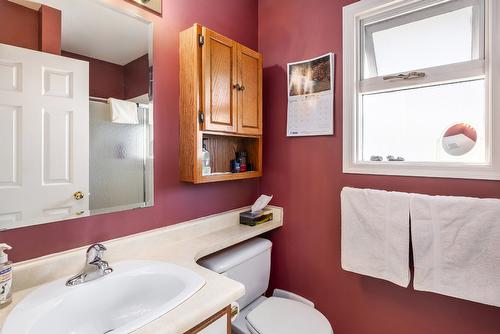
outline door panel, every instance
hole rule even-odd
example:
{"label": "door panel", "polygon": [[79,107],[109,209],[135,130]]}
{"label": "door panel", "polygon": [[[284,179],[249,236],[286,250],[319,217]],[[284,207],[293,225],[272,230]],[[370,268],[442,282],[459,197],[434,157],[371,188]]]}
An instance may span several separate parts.
{"label": "door panel", "polygon": [[240,69],[239,70],[239,81],[242,86],[238,96],[239,106],[238,113],[239,117],[238,132],[244,134],[262,134],[262,74],[262,57],[259,53],[240,45],[238,55]]}
{"label": "door panel", "polygon": [[21,77],[20,76],[20,68],[21,64],[13,62],[4,61],[0,61],[0,90],[5,91],[15,91],[19,90]]}
{"label": "door panel", "polygon": [[42,110],[43,115],[42,120],[42,152],[43,184],[70,183],[72,182],[71,172],[74,170],[73,162],[71,158],[74,155],[72,146],[71,146],[73,130],[73,115],[72,111],[48,110]]}
{"label": "door panel", "polygon": [[20,116],[20,108],[15,106],[0,105],[0,161],[2,162],[0,165],[0,188],[5,187],[18,185],[19,179],[19,155],[20,129],[19,124]]}
{"label": "door panel", "polygon": [[47,68],[43,68],[43,94],[46,96],[54,96],[71,98],[73,85],[72,79],[73,73],[61,70]]}
{"label": "door panel", "polygon": [[[88,215],[89,205],[88,197],[89,189],[89,109],[88,63],[77,60],[31,50],[0,44],[0,142],[0,204],[0,229],[18,226],[20,221],[25,225],[35,224],[73,217],[82,213]],[[76,200],[73,195],[77,191],[84,193],[84,199]]]}
{"label": "door panel", "polygon": [[206,28],[203,28],[203,34],[205,43],[202,49],[202,56],[204,103],[204,129],[207,130],[229,132],[236,132],[237,128],[236,107],[237,109],[236,92],[234,85],[236,82],[236,60],[237,46],[235,42]]}

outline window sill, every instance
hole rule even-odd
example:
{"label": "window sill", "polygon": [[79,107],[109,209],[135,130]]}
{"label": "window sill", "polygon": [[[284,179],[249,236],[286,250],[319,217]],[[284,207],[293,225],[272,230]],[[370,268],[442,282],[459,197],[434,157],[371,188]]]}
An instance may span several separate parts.
{"label": "window sill", "polygon": [[349,164],[344,162],[343,173],[350,174],[384,175],[389,176],[431,177],[440,178],[474,179],[487,180],[500,180],[500,169],[496,169],[490,165],[474,164],[465,164],[458,166],[455,164],[447,164],[441,163],[437,164],[402,162],[360,162]]}

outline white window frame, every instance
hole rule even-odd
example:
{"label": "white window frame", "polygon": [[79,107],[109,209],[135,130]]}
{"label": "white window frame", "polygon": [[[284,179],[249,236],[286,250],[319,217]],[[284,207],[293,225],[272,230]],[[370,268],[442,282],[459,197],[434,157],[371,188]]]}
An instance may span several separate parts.
{"label": "white window frame", "polygon": [[[441,3],[437,8],[445,9],[451,4],[444,0],[362,0],[344,8],[343,17],[343,173],[459,178],[500,180],[500,109],[500,66],[500,0],[484,0],[485,16],[475,22],[476,28],[484,27],[484,46],[477,44],[473,49],[474,53],[484,49],[484,58],[481,53],[479,59],[461,63],[453,64],[418,70],[426,73],[425,77],[417,80],[387,81],[377,76],[362,80],[363,73],[362,60],[364,49],[364,34],[361,30],[362,22],[377,22],[384,18],[400,15],[412,8],[420,8]],[[364,161],[360,159],[361,145],[359,126],[361,121],[359,96],[367,92],[380,92],[409,87],[424,87],[431,84],[452,82],[464,78],[471,80],[477,78],[485,78],[486,90],[486,153],[487,162],[483,164],[473,163]],[[457,7],[469,5],[478,0],[460,0]],[[373,23],[373,28],[377,29],[377,24]],[[392,24],[386,20],[383,24]]]}

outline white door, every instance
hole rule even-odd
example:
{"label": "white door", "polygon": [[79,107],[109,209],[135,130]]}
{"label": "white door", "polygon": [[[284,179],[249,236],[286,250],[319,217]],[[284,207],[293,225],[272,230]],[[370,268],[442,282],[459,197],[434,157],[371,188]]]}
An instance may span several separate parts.
{"label": "white door", "polygon": [[[89,204],[89,71],[87,62],[26,49],[0,44],[0,229],[48,222],[88,214]],[[84,196],[79,200],[73,195],[80,191]]]}

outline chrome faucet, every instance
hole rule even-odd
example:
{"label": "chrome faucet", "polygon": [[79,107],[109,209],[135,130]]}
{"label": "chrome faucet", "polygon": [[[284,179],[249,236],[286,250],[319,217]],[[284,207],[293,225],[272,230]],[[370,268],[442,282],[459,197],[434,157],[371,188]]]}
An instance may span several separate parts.
{"label": "chrome faucet", "polygon": [[113,270],[106,261],[102,260],[104,252],[107,249],[101,244],[94,244],[87,249],[86,254],[87,258],[85,267],[82,273],[76,275],[67,280],[66,286],[72,286],[80,284],[94,280],[102,277],[111,273]]}

